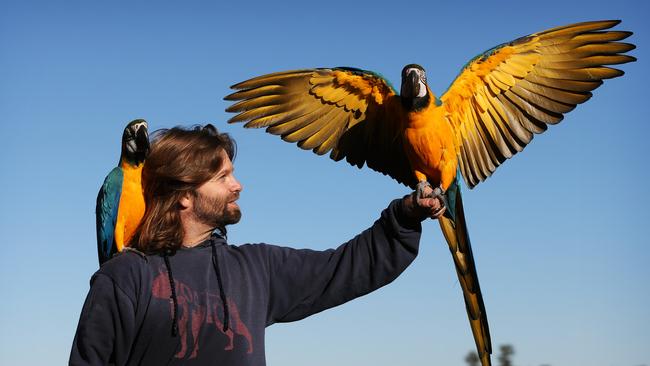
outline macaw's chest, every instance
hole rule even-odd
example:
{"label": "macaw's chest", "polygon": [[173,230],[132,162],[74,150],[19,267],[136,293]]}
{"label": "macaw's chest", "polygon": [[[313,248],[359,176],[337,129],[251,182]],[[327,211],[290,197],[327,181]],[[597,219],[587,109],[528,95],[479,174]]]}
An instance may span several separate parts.
{"label": "macaw's chest", "polygon": [[416,176],[420,182],[423,174],[433,185],[441,185],[445,191],[455,178],[458,161],[455,135],[450,123],[445,117],[442,107],[418,112],[412,112],[408,114],[404,132],[406,153]]}
{"label": "macaw's chest", "polygon": [[145,208],[145,204],[142,190],[141,177],[142,163],[138,167],[122,166],[124,176],[116,226],[116,230],[123,230],[123,243],[128,243],[144,214]]}

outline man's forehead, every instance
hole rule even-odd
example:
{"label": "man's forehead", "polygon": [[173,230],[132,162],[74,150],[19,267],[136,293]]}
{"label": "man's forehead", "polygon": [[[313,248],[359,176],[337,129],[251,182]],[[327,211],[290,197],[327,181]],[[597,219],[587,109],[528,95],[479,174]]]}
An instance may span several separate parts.
{"label": "man's forehead", "polygon": [[233,165],[231,160],[227,153],[226,154],[225,150],[221,149],[218,153],[221,157],[221,166],[218,171],[217,174],[224,171],[233,169]]}

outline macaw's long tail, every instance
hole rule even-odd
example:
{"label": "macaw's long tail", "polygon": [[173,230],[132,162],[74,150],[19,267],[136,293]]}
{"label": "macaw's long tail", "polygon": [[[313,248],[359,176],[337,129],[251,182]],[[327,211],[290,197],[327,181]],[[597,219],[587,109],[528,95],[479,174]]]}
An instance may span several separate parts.
{"label": "macaw's long tail", "polygon": [[440,226],[448,244],[453,258],[462,290],[471,327],[482,366],[491,366],[490,356],[492,348],[486,312],[481,292],[465,219],[460,189],[456,180],[445,193],[448,207],[444,216],[439,219]]}

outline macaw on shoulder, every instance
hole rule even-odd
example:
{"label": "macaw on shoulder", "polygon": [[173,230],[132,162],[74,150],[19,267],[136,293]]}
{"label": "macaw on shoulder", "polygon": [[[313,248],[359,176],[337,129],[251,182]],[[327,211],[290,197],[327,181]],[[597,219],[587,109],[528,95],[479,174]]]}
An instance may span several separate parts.
{"label": "macaw on shoulder", "polygon": [[121,251],[128,244],[141,220],[144,214],[145,206],[141,183],[141,171],[149,150],[148,123],[142,119],[137,119],[130,122],[124,129],[121,145],[121,154],[118,166],[113,169],[107,176],[98,194],[96,206],[96,221],[98,257],[100,266],[117,252]]}
{"label": "macaw on shoulder", "polygon": [[237,114],[229,122],[247,122],[243,127],[261,128],[301,147],[321,155],[331,151],[330,157],[337,161],[345,158],[347,162],[360,168],[366,165],[416,190],[418,195],[438,197],[448,208],[439,221],[453,258],[478,352],[483,366],[490,365],[491,344],[489,328],[464,214],[459,182],[460,175],[471,189],[489,177],[505,161],[524,149],[534,136],[547,130],[548,126],[559,123],[568,112],[591,97],[591,91],[602,85],[603,80],[623,75],[623,71],[607,66],[635,61],[634,57],[625,54],[636,46],[620,41],[630,36],[631,32],[611,30],[619,21],[611,20],[578,23],[538,32],[492,48],[469,61],[445,93],[438,99],[429,89],[424,68],[413,63],[403,68],[400,94],[380,75],[370,71],[345,67],[296,70],[263,75],[231,86],[237,91],[224,99],[237,102],[226,110]]}

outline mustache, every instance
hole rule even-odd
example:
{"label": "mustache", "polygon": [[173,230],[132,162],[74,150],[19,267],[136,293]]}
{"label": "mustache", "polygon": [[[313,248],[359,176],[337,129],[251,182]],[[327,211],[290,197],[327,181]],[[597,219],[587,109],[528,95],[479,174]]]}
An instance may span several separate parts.
{"label": "mustache", "polygon": [[240,196],[240,192],[236,192],[236,193],[230,195],[228,198],[227,202],[233,202],[239,200]]}

